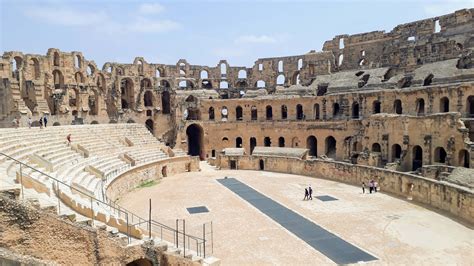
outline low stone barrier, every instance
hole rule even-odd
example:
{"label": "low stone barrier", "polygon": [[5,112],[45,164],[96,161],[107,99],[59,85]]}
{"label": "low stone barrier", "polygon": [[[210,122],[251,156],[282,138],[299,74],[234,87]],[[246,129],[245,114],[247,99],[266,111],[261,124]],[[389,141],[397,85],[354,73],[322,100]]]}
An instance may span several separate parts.
{"label": "low stone barrier", "polygon": [[231,161],[234,161],[237,169],[246,170],[261,170],[285,173],[302,175],[333,180],[359,186],[364,182],[371,180],[377,181],[382,191],[404,198],[433,207],[446,212],[472,225],[474,224],[474,193],[471,189],[454,184],[425,177],[386,169],[334,161],[314,160],[305,160],[290,158],[275,157],[243,156],[228,156],[220,155],[215,163],[222,169],[230,169]]}

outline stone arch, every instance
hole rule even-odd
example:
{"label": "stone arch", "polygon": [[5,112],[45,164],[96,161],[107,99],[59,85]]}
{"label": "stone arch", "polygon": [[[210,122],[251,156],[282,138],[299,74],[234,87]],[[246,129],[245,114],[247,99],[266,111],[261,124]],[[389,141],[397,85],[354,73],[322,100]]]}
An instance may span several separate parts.
{"label": "stone arch", "polygon": [[228,110],[226,106],[223,106],[221,109],[221,120],[226,120],[228,117]]}
{"label": "stone arch", "polygon": [[423,86],[427,86],[431,85],[434,75],[432,74],[430,74],[424,79]]}
{"label": "stone arch", "polygon": [[398,114],[402,114],[403,110],[402,103],[400,99],[396,99],[394,102],[394,108],[393,106],[394,112],[394,113]]}
{"label": "stone arch", "polygon": [[243,144],[242,142],[242,138],[241,137],[237,137],[236,140],[236,148],[242,148]]}
{"label": "stone arch", "polygon": [[285,147],[285,138],[283,137],[279,137],[278,142],[278,147]]}
{"label": "stone arch", "polygon": [[53,65],[56,66],[60,66],[60,57],[58,52],[56,50],[53,55]]}
{"label": "stone arch", "polygon": [[352,105],[352,118],[355,119],[359,119],[359,104],[358,102],[354,102]]}
{"label": "stone arch", "polygon": [[213,107],[209,107],[208,111],[209,119],[210,120],[214,120],[215,118],[215,112]]}
{"label": "stone arch", "polygon": [[154,97],[152,91],[148,90],[146,92],[145,90],[144,97],[144,106],[147,107],[153,107],[154,103]]}
{"label": "stone arch", "polygon": [[417,115],[424,115],[425,113],[425,102],[423,98],[418,98],[416,101],[416,111]]}
{"label": "stone arch", "polygon": [[287,119],[288,115],[287,107],[286,105],[282,105],[281,108],[281,119]]}
{"label": "stone arch", "polygon": [[141,259],[137,259],[126,264],[126,266],[152,266],[153,264],[150,260],[143,258],[139,258]]}
{"label": "stone arch", "polygon": [[371,149],[372,152],[375,152],[380,153],[381,151],[381,145],[378,143],[373,143]]}
{"label": "stone arch", "polygon": [[308,155],[316,157],[317,155],[317,138],[315,136],[311,135],[312,136],[308,136],[306,142],[306,147],[309,151]]}
{"label": "stone arch", "polygon": [[301,104],[297,104],[296,107],[296,119],[299,120],[304,120],[305,116],[304,118],[303,106]]}
{"label": "stone arch", "polygon": [[122,109],[133,109],[134,107],[134,86],[133,81],[129,78],[123,78],[121,81],[121,85],[120,89],[121,93],[121,99]]}
{"label": "stone arch", "polygon": [[469,95],[471,96],[467,97],[466,108],[466,112],[468,117],[474,117],[474,95]]}
{"label": "stone arch", "polygon": [[82,67],[82,59],[80,55],[75,55],[74,58],[74,66],[79,69],[83,68]]}
{"label": "stone arch", "polygon": [[278,71],[279,73],[283,72],[283,68],[284,64],[282,60],[281,59],[278,63]]}
{"label": "stone arch", "polygon": [[440,106],[439,108],[440,112],[449,112],[450,108],[449,103],[449,98],[447,97],[442,97],[440,100]]}
{"label": "stone arch", "polygon": [[204,69],[200,71],[200,78],[203,79],[207,79],[209,78],[208,71]]}
{"label": "stone arch", "polygon": [[336,148],[337,143],[335,138],[332,136],[328,136],[325,140],[325,152],[327,157],[335,159],[336,157],[336,152],[337,146]]}
{"label": "stone arch", "polygon": [[313,107],[314,118],[315,120],[319,120],[320,118],[320,105],[317,103],[315,103]]}
{"label": "stone arch", "polygon": [[341,112],[339,102],[338,104],[337,102],[333,104],[333,117],[337,117],[340,116]]}
{"label": "stone arch", "polygon": [[272,120],[273,118],[272,106],[268,105],[266,107],[266,120]]}
{"label": "stone arch", "polygon": [[463,149],[459,151],[459,158],[458,165],[466,168],[470,168],[470,156],[469,152],[465,149]]}
{"label": "stone arch", "polygon": [[203,130],[201,126],[197,124],[191,124],[191,125],[187,127],[186,131],[188,148],[188,155],[195,156],[199,156],[202,161],[204,159],[203,152],[203,140],[204,134]]}
{"label": "stone arch", "polygon": [[221,81],[219,85],[219,88],[224,89],[228,89],[229,87],[229,85],[227,81]]}
{"label": "stone arch", "polygon": [[265,88],[266,84],[265,81],[261,80],[258,80],[255,85],[257,88]]}
{"label": "stone arch", "polygon": [[381,113],[381,102],[379,100],[375,100],[374,102],[373,100],[372,109],[372,113],[375,114]]}
{"label": "stone arch", "polygon": [[146,120],[145,124],[148,130],[153,134],[154,134],[154,123],[152,119],[147,119],[149,120]]}
{"label": "stone arch", "polygon": [[418,145],[417,145],[413,147],[412,152],[412,170],[414,171],[423,166],[423,149]]}
{"label": "stone arch", "polygon": [[252,154],[254,149],[257,145],[257,141],[255,137],[251,137],[249,143],[250,141],[250,154]]}
{"label": "stone arch", "polygon": [[285,83],[285,76],[283,74],[279,74],[281,75],[278,75],[276,82],[277,85],[284,85]]}
{"label": "stone arch", "polygon": [[81,84],[79,83],[84,83],[84,77],[82,73],[80,72],[76,72],[75,75],[75,79],[76,83]]}
{"label": "stone arch", "polygon": [[170,92],[166,90],[164,91],[163,91],[161,96],[162,104],[162,113],[165,114],[170,114],[171,109],[171,105]]}
{"label": "stone arch", "polygon": [[52,74],[53,76],[53,81],[55,89],[62,89],[64,85],[64,77],[61,71],[59,70],[54,70]]}
{"label": "stone arch", "polygon": [[264,140],[264,146],[266,147],[270,147],[271,145],[271,138],[269,137],[265,137]]}
{"label": "stone arch", "polygon": [[241,121],[243,118],[243,110],[241,106],[239,106],[241,105],[237,106],[235,111],[236,119],[237,121]]}
{"label": "stone arch", "polygon": [[446,160],[447,154],[444,148],[442,147],[436,147],[434,151],[434,162],[441,163],[446,163]]}
{"label": "stone arch", "polygon": [[246,70],[243,70],[243,69],[239,71],[238,74],[238,79],[245,79],[247,78],[247,74]]}
{"label": "stone arch", "polygon": [[393,163],[396,160],[401,159],[402,153],[402,149],[400,145],[398,144],[393,144],[391,150],[391,159]]}
{"label": "stone arch", "polygon": [[35,79],[39,79],[41,74],[40,69],[40,67],[39,62],[37,58],[31,58],[30,61],[30,66],[32,73],[32,78]]}
{"label": "stone arch", "polygon": [[255,121],[256,120],[258,119],[258,110],[256,106],[251,106],[251,120]]}

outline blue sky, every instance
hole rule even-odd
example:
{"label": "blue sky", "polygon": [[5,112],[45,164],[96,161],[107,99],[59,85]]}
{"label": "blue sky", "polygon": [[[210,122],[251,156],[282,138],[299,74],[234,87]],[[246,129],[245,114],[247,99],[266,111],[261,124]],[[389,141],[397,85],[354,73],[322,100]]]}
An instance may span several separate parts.
{"label": "blue sky", "polygon": [[440,15],[464,8],[474,7],[474,0],[414,1],[361,1],[355,0],[307,1],[232,1],[228,0],[200,1],[179,1],[85,0],[0,0],[1,18],[0,51],[18,50],[27,53],[45,54],[48,48],[54,47],[66,51],[82,51],[86,58],[94,60],[100,67],[107,61],[129,63],[137,56],[143,56],[148,62],[174,64],[182,57],[192,64],[215,66],[220,59],[227,59],[230,64],[236,66],[252,66],[256,58],[284,56],[302,54],[312,50],[320,51],[324,42],[340,34],[352,34],[377,30],[389,31],[396,25],[421,19]]}

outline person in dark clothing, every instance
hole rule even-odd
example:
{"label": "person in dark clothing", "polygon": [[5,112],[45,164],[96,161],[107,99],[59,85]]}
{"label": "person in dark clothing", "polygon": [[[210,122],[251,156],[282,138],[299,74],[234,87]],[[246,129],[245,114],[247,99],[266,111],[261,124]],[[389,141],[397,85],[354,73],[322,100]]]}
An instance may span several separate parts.
{"label": "person in dark clothing", "polygon": [[362,189],[364,195],[365,193],[365,182],[362,182]]}
{"label": "person in dark clothing", "polygon": [[43,120],[45,128],[46,128],[48,120],[47,119],[46,114],[43,118]]}
{"label": "person in dark clothing", "polygon": [[39,120],[40,129],[44,128],[43,127],[43,120],[41,117]]}
{"label": "person in dark clothing", "polygon": [[374,186],[373,180],[372,180],[370,181],[369,182],[369,193],[371,194],[373,192]]}
{"label": "person in dark clothing", "polygon": [[312,200],[312,193],[313,191],[310,185],[308,189],[309,195],[308,199]]}
{"label": "person in dark clothing", "polygon": [[305,188],[305,193],[304,200],[307,200],[309,195],[308,190],[309,189]]}

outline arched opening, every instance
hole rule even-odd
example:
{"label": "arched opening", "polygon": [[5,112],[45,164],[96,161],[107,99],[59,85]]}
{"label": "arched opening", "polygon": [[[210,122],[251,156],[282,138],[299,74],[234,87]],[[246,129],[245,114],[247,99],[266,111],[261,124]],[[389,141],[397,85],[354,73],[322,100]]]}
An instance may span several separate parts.
{"label": "arched opening", "polygon": [[149,119],[147,120],[146,120],[145,124],[148,130],[153,134],[154,134],[154,124],[153,120]]}
{"label": "arched opening", "polygon": [[266,106],[266,119],[268,120],[272,120],[273,115],[272,112],[272,106]]}
{"label": "arched opening", "polygon": [[377,100],[373,102],[373,107],[372,111],[374,115],[375,114],[381,113],[381,102]]}
{"label": "arched opening", "polygon": [[283,72],[283,62],[281,59],[278,63],[278,72]]}
{"label": "arched opening", "polygon": [[204,70],[203,69],[200,73],[200,78],[203,79],[208,79],[208,71]]}
{"label": "arched opening", "polygon": [[408,76],[406,77],[404,77],[400,80],[399,80],[398,84],[400,88],[406,88],[411,86],[412,84],[412,77]]}
{"label": "arched opening", "polygon": [[285,141],[284,137],[279,137],[278,142],[278,146],[281,147],[285,147]]}
{"label": "arched opening", "polygon": [[470,155],[468,151],[464,149],[461,149],[459,153],[459,164],[457,165],[467,168],[471,167],[470,166]]}
{"label": "arched opening", "polygon": [[165,88],[169,88],[171,87],[170,83],[166,80],[161,80],[160,85],[160,87]]}
{"label": "arched opening", "polygon": [[440,112],[449,112],[449,101],[448,97],[444,97],[440,99]]}
{"label": "arched opening", "polygon": [[270,147],[271,145],[271,141],[270,137],[265,137],[264,140],[264,146],[266,147]]}
{"label": "arched opening", "polygon": [[330,136],[328,136],[325,140],[325,145],[326,155],[327,157],[335,159],[336,157],[336,140],[334,137]]}
{"label": "arched opening", "polygon": [[146,91],[144,95],[144,103],[145,107],[153,107],[153,93],[150,91]]}
{"label": "arched opening", "polygon": [[340,114],[340,107],[339,103],[334,103],[333,106],[333,117],[335,118],[339,116]]}
{"label": "arched opening", "polygon": [[160,69],[157,68],[155,71],[155,76],[157,77],[161,77],[161,73]]}
{"label": "arched opening", "polygon": [[313,108],[314,118],[314,119],[319,120],[320,118],[320,108],[319,104],[314,104]]}
{"label": "arched opening", "polygon": [[424,115],[425,111],[425,103],[423,98],[420,98],[416,100],[416,107],[417,115],[421,116]]}
{"label": "arched opening", "polygon": [[220,67],[221,71],[221,76],[225,76],[227,73],[227,65],[225,63],[221,63]]}
{"label": "arched opening", "polygon": [[75,67],[80,69],[82,66],[81,58],[80,55],[77,55],[73,58],[75,59],[74,62]]}
{"label": "arched opening", "polygon": [[303,66],[303,59],[299,58],[301,59],[298,59],[297,65],[297,69],[300,70],[301,70],[301,69]]}
{"label": "arched opening", "polygon": [[379,143],[373,143],[372,146],[371,150],[372,152],[376,152],[380,153],[381,151],[381,147]]}
{"label": "arched opening", "polygon": [[121,82],[121,93],[122,109],[126,109],[133,108],[134,99],[134,95],[133,82],[132,80],[128,78],[124,78]]}
{"label": "arched opening", "polygon": [[287,107],[286,105],[282,105],[281,108],[281,119],[287,119]]}
{"label": "arched opening", "polygon": [[312,156],[316,157],[317,155],[317,140],[315,136],[312,135],[308,137],[306,141],[306,147],[309,151],[309,155]]}
{"label": "arched opening", "polygon": [[161,170],[162,177],[167,177],[167,166],[163,166]]}
{"label": "arched opening", "polygon": [[251,109],[251,120],[255,121],[256,120],[258,119],[258,113],[257,108],[256,106],[252,106]]}
{"label": "arched opening", "polygon": [[226,81],[221,81],[219,85],[219,88],[224,89],[228,89],[229,87],[228,82]]}
{"label": "arched opening", "polygon": [[238,120],[238,121],[242,120],[243,116],[243,110],[241,106],[237,106],[236,109],[236,120]]}
{"label": "arched opening", "polygon": [[126,264],[128,266],[152,266],[153,264],[150,260],[142,258],[140,259],[138,259]]}
{"label": "arched opening", "polygon": [[212,107],[210,107],[208,111],[209,116],[209,120],[214,120],[215,118],[214,108]]}
{"label": "arched opening", "polygon": [[238,73],[238,79],[246,79],[247,77],[247,72],[244,70],[240,70]]}
{"label": "arched opening", "polygon": [[171,107],[170,96],[170,92],[168,91],[163,91],[162,94],[162,113],[165,114],[170,114]]}
{"label": "arched opening", "polygon": [[296,107],[296,119],[298,120],[302,120],[304,119],[303,106],[300,104],[299,103]]}
{"label": "arched opening", "polygon": [[36,58],[32,58],[30,61],[30,66],[32,73],[32,78],[35,79],[39,79],[40,77],[40,68],[38,60]]}
{"label": "arched opening", "polygon": [[256,87],[259,88],[265,88],[265,81],[262,80],[258,80],[256,84]]}
{"label": "arched opening", "polygon": [[414,171],[423,166],[423,151],[421,147],[417,145],[413,147],[412,156],[412,171]]}
{"label": "arched opening", "polygon": [[60,59],[59,54],[58,52],[54,52],[53,61],[53,65],[55,66],[59,66],[60,64]]}
{"label": "arched opening", "polygon": [[396,75],[396,73],[395,69],[391,68],[390,69],[386,71],[383,77],[384,77],[382,81],[383,82],[385,82],[389,80],[394,76]]}
{"label": "arched opening", "polygon": [[264,168],[264,162],[261,158],[259,161],[259,168],[260,170],[264,170],[265,166]]}
{"label": "arched opening", "polygon": [[250,154],[252,154],[255,147],[256,147],[257,143],[256,139],[255,137],[251,137],[250,140]]}
{"label": "arched opening", "polygon": [[392,162],[396,161],[397,160],[401,159],[401,155],[402,151],[401,146],[397,144],[393,144],[392,147],[391,152],[392,150]]}
{"label": "arched opening", "polygon": [[401,100],[398,99],[394,101],[394,112],[397,114],[402,114],[402,104]]}
{"label": "arched opening", "polygon": [[84,78],[81,72],[77,72],[75,75],[75,79],[76,83],[84,83]]}
{"label": "arched opening", "polygon": [[279,75],[278,76],[276,82],[277,85],[284,85],[285,81],[285,76],[281,74]]}
{"label": "arched opening", "polygon": [[62,89],[64,84],[64,78],[60,70],[54,70],[52,74],[53,74],[54,84],[55,89]]}
{"label": "arched opening", "polygon": [[228,116],[228,110],[226,106],[223,106],[221,109],[221,120],[227,120]]}
{"label": "arched opening", "polygon": [[356,102],[355,101],[352,105],[352,118],[355,119],[359,119],[359,104]]}
{"label": "arched opening", "polygon": [[338,58],[337,65],[340,66],[341,66],[343,62],[344,56],[343,54],[340,54]]}
{"label": "arched opening", "polygon": [[186,120],[201,120],[200,117],[200,109],[195,107],[189,107],[185,110],[187,110],[187,115]]}
{"label": "arched opening", "polygon": [[202,156],[203,140],[203,131],[202,127],[196,124],[192,124],[186,129],[188,148],[188,155],[195,156],[199,156],[202,161],[205,158]]}
{"label": "arched opening", "polygon": [[467,113],[468,117],[474,117],[474,96],[469,96],[467,99],[467,104],[466,109],[467,107]]}
{"label": "arched opening", "polygon": [[432,74],[430,74],[424,79],[423,86],[427,86],[431,85],[434,75]]}
{"label": "arched opening", "polygon": [[237,137],[236,140],[236,148],[242,148],[242,138],[241,137]]}
{"label": "arched opening", "polygon": [[442,147],[436,147],[434,153],[434,162],[441,163],[446,163],[446,158],[447,154],[444,148]]}
{"label": "arched opening", "polygon": [[201,87],[202,85],[202,88],[208,89],[212,89],[212,85],[211,81],[210,81],[206,79],[207,80],[202,80]]}

